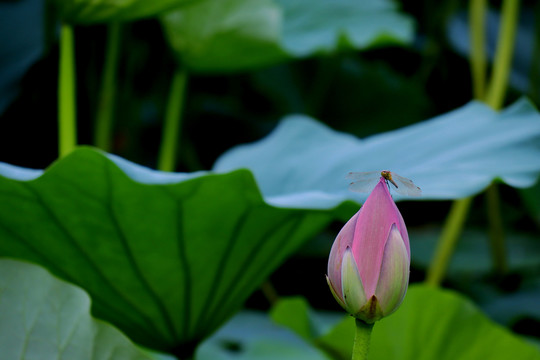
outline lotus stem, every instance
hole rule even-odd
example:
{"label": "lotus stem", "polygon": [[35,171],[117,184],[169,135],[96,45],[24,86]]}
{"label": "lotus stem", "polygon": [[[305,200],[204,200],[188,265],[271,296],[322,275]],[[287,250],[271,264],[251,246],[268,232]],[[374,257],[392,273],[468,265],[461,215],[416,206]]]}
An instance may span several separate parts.
{"label": "lotus stem", "polygon": [[[511,69],[511,64],[513,53],[520,4],[519,0],[504,0],[502,7],[501,23],[499,31],[497,48],[495,56],[492,78],[485,102],[497,111],[502,108],[507,87],[508,80]],[[491,184],[486,193],[486,197],[488,212],[488,221],[491,249],[495,271],[499,274],[504,274],[507,269],[507,261],[506,257],[504,233],[498,190],[495,184]]]}
{"label": "lotus stem", "polygon": [[361,320],[355,318],[356,329],[354,342],[353,349],[352,360],[366,360],[368,359],[370,343],[371,335],[374,324],[368,324]]}
{"label": "lotus stem", "polygon": [[174,171],[177,157],[177,151],[179,143],[182,118],[182,113],[188,76],[186,68],[177,68],[174,74],[169,95],[160,151],[158,163],[158,169],[164,171]]}
{"label": "lotus stem", "polygon": [[61,28],[60,43],[59,75],[58,82],[58,135],[59,157],[63,157],[70,153],[75,149],[77,141],[76,118],[76,89],[75,66],[74,41],[73,28],[67,24],[62,24]]}
{"label": "lotus stem", "polygon": [[508,265],[506,253],[504,229],[500,208],[500,199],[497,184],[493,183],[486,189],[486,200],[487,214],[489,225],[489,235],[494,269],[496,274],[501,275],[506,273],[508,269]]}
{"label": "lotus stem", "polygon": [[486,99],[486,103],[496,110],[498,110],[502,107],[507,87],[508,80],[511,68],[511,64],[513,53],[520,1],[518,0],[504,0],[502,7],[501,24],[499,29],[498,42],[494,62],[492,78],[488,91]]}
{"label": "lotus stem", "polygon": [[445,274],[459,238],[462,232],[467,215],[472,201],[472,197],[467,197],[453,202],[448,216],[444,225],[443,230],[438,242],[433,259],[428,269],[425,282],[429,285],[436,287],[440,285],[445,276]]}
{"label": "lotus stem", "polygon": [[96,118],[96,125],[94,137],[94,144],[99,148],[107,152],[111,152],[111,137],[115,108],[115,104],[117,84],[117,74],[120,44],[121,30],[121,23],[111,23],[108,27],[107,42],[105,56],[105,61],[99,101]]}
{"label": "lotus stem", "polygon": [[469,10],[470,38],[470,60],[474,98],[478,100],[483,100],[485,91],[486,67],[485,38],[485,20],[486,0],[471,0]]}

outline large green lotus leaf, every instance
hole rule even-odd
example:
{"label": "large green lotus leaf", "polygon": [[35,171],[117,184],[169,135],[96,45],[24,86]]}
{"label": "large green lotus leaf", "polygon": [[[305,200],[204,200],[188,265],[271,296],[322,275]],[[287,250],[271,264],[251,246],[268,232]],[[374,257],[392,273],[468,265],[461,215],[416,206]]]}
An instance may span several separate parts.
{"label": "large green lotus leaf", "polygon": [[438,359],[442,360],[459,359],[463,360],[474,359],[507,359],[511,358],[528,359],[540,359],[540,352],[535,347],[489,319],[469,300],[454,292],[430,288],[426,286],[414,286],[407,294],[403,305],[397,312],[374,326],[371,348],[374,360],[379,359],[409,359],[419,360]]}
{"label": "large green lotus leaf", "polygon": [[81,148],[54,164],[44,172],[27,170],[7,165],[0,167],[0,255],[24,259],[40,264],[57,276],[84,288],[92,296],[94,314],[118,327],[133,340],[146,346],[178,355],[190,353],[198,343],[225,322],[284,259],[331,221],[335,213],[331,210],[322,211],[278,208],[268,205],[263,199],[249,171],[240,170],[225,174],[171,174],[150,170],[89,148]]}
{"label": "large green lotus leaf", "polygon": [[[376,323],[373,329],[370,352],[370,360],[384,360],[388,359],[405,360],[458,359],[462,360],[491,359],[540,359],[540,352],[535,347],[489,319],[469,300],[454,292],[412,284],[401,307],[392,315]],[[354,334],[354,322],[353,317],[347,316],[322,336],[313,338],[312,343],[335,355],[336,359],[350,359]],[[296,310],[289,313],[290,318],[296,313],[303,317],[309,309],[300,310],[297,303],[288,302],[281,307],[289,307]],[[287,319],[279,322],[294,330],[294,320]]]}
{"label": "large green lotus leaf", "polygon": [[[536,183],[540,170],[540,115],[528,100],[521,100],[498,114],[485,105],[474,101],[454,111],[423,122],[363,139],[359,139],[349,134],[338,132],[306,116],[297,115],[286,117],[273,132],[265,138],[252,144],[237,146],[224,154],[215,162],[214,171],[225,171],[245,167],[252,171],[263,193],[275,205],[291,207],[304,207],[308,204],[314,208],[327,208],[349,199],[358,201],[366,198],[368,194],[359,194],[348,191],[345,176],[349,171],[378,171],[387,169],[413,180],[422,190],[422,196],[417,199],[456,199],[479,193],[490,184],[493,179],[500,179],[513,187],[527,187]],[[404,199],[396,194],[395,200]]]}
{"label": "large green lotus leaf", "polygon": [[346,49],[361,49],[388,44],[405,43],[411,41],[413,33],[412,19],[399,13],[393,1],[381,0],[360,1],[350,0],[202,0],[169,13],[162,18],[168,39],[179,60],[193,70],[200,71],[231,71],[268,65],[291,58],[300,58],[323,53],[327,54]]}
{"label": "large green lotus leaf", "polygon": [[165,356],[152,354],[136,347],[127,337],[109,324],[93,319],[90,314],[90,300],[87,294],[80,289],[56,278],[39,266],[8,259],[0,259],[0,347],[2,360],[36,359],[81,360],[142,360],[173,359]]}
{"label": "large green lotus leaf", "polygon": [[122,21],[132,20],[152,16],[190,2],[195,0],[157,0],[153,1],[141,0],[52,0],[54,6],[58,9],[60,17],[64,22],[86,24],[92,23]]}

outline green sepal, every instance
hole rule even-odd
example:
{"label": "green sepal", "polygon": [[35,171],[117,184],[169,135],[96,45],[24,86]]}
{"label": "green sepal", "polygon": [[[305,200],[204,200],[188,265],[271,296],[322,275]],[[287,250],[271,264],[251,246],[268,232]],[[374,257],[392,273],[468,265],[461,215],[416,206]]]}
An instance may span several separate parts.
{"label": "green sepal", "polygon": [[381,307],[380,303],[375,295],[373,295],[360,310],[358,314],[355,317],[362,320],[368,324],[371,324],[379,320],[385,316]]}

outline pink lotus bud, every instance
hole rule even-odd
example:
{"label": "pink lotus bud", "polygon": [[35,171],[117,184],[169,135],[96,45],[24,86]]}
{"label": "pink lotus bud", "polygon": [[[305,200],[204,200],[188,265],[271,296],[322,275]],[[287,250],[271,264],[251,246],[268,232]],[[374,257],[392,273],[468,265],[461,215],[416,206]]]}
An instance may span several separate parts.
{"label": "pink lotus bud", "polygon": [[338,235],[332,247],[329,258],[327,281],[336,300],[351,315],[368,323],[372,323],[394,312],[400,305],[404,297],[408,286],[410,259],[409,239],[403,219],[389,192],[385,179],[381,178],[360,210],[347,222]]}

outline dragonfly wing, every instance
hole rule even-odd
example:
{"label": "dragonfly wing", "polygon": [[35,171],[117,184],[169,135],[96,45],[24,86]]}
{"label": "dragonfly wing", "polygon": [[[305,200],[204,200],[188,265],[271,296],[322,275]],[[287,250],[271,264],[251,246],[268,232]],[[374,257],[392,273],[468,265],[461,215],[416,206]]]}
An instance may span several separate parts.
{"label": "dragonfly wing", "polygon": [[422,193],[420,188],[414,184],[412,180],[405,178],[394,173],[392,173],[392,179],[397,183],[398,187],[399,188],[395,188],[395,191],[399,194],[407,196],[421,196]]}
{"label": "dragonfly wing", "polygon": [[367,193],[371,191],[375,186],[378,181],[380,176],[380,172],[376,171],[370,172],[350,172],[345,178],[353,181],[349,184],[349,190],[354,192]]}
{"label": "dragonfly wing", "polygon": [[354,181],[361,181],[370,180],[374,178],[378,180],[379,177],[381,176],[379,171],[371,171],[367,172],[349,172],[346,176],[345,178]]}

